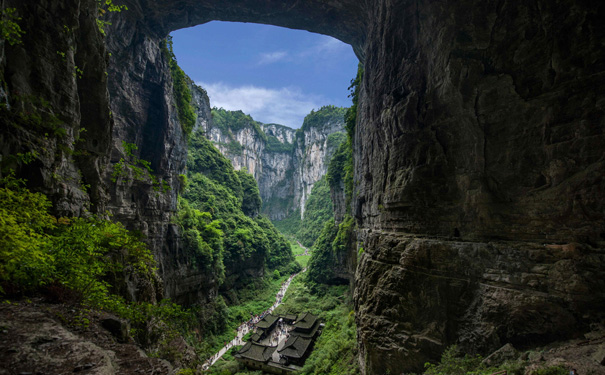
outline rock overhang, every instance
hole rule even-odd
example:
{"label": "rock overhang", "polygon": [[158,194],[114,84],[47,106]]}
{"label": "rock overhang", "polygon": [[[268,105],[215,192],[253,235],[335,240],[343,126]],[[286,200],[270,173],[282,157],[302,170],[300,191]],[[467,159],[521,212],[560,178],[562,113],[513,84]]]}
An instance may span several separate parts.
{"label": "rock overhang", "polygon": [[115,22],[123,22],[136,23],[139,30],[143,29],[146,35],[153,35],[158,38],[163,38],[173,31],[214,21],[257,23],[309,31],[333,37],[352,46],[359,59],[363,60],[363,50],[368,22],[365,2],[350,0],[334,0],[330,1],[314,0],[297,1],[281,0],[236,0],[232,1],[216,0],[184,0],[178,1],[156,0],[126,0],[122,3],[128,7],[128,11],[111,15]]}

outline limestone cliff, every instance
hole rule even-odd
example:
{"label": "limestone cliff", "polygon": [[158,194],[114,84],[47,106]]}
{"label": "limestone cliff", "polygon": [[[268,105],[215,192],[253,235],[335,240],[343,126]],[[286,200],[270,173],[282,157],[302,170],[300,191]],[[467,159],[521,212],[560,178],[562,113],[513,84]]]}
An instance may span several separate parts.
{"label": "limestone cliff", "polygon": [[313,186],[326,172],[330,159],[339,143],[338,133],[344,132],[344,109],[328,106],[310,114],[301,128],[297,130],[276,124],[264,124],[254,121],[251,117],[239,112],[226,111],[222,109],[214,110],[212,120],[201,125],[206,135],[224,155],[230,159],[235,169],[246,168],[257,180],[263,204],[263,211],[272,219],[279,221],[298,208],[303,217],[304,207]]}
{"label": "limestone cliff", "polygon": [[605,160],[603,152],[605,122],[605,54],[602,47],[605,34],[600,21],[605,14],[603,3],[568,1],[536,1],[528,3],[462,1],[442,2],[381,2],[371,12],[355,145],[356,183],[354,211],[358,220],[358,239],[365,249],[358,262],[355,297],[362,366],[370,374],[419,369],[427,359],[435,359],[445,346],[458,342],[467,351],[485,353],[509,342],[522,348],[582,334],[591,323],[602,321],[605,304],[605,210]]}

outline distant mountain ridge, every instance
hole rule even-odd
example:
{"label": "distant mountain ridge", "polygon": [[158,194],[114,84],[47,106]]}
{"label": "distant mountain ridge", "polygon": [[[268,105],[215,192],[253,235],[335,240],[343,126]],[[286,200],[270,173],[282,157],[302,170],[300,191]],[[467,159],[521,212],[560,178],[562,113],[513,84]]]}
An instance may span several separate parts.
{"label": "distant mountain ridge", "polygon": [[[325,106],[306,116],[300,130],[277,124],[264,124],[255,120],[241,111],[230,111],[220,108],[212,108],[212,121],[201,121],[196,125],[202,128],[207,138],[230,160],[236,170],[245,169],[257,179],[263,204],[262,212],[274,220],[281,220],[299,208],[303,217],[305,204],[315,183],[326,173],[329,161],[340,144],[346,137],[344,130],[344,115],[347,109],[334,106]],[[201,88],[193,85],[192,90],[195,104],[195,97],[202,94]],[[209,108],[196,108],[200,112],[207,112]],[[198,120],[205,117],[198,115]]]}

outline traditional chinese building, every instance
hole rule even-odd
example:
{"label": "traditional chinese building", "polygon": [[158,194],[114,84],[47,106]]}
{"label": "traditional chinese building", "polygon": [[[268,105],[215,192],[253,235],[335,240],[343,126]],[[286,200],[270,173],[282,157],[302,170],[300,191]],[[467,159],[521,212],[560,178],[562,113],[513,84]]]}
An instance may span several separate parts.
{"label": "traditional chinese building", "polygon": [[[316,315],[308,313],[302,313],[297,316],[292,314],[276,316],[269,314],[256,324],[257,331],[235,356],[235,358],[249,368],[275,374],[287,374],[299,371],[311,353],[315,340],[321,333],[323,325]],[[288,339],[280,342],[277,346],[265,345],[260,343],[274,331],[281,318],[283,324],[290,326]]]}

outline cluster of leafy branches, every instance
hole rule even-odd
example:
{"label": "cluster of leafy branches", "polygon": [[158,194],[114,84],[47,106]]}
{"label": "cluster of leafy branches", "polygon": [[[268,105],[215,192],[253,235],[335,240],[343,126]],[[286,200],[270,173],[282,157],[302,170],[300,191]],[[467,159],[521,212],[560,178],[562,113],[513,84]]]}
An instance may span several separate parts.
{"label": "cluster of leafy branches", "polygon": [[[32,192],[25,187],[23,180],[16,179],[11,173],[0,179],[0,199],[3,203],[0,207],[0,257],[0,293],[14,295],[40,292],[55,294],[59,299],[68,296],[88,306],[111,311],[136,323],[143,323],[149,317],[160,311],[161,307],[143,303],[135,304],[126,302],[119,292],[125,272],[141,279],[154,279],[155,262],[151,253],[141,238],[124,228],[121,224],[94,217],[84,218],[56,218],[50,214],[51,203],[45,195]],[[168,305],[173,313],[177,315],[183,311],[165,301],[163,313]]]}
{"label": "cluster of leafy branches", "polygon": [[179,66],[173,50],[173,45],[172,36],[169,35],[160,45],[164,55],[168,60],[172,78],[173,80],[173,95],[175,99],[180,124],[186,137],[189,137],[195,126],[196,120],[196,113],[191,103],[192,99],[192,95],[187,76]]}
{"label": "cluster of leafy branches", "polygon": [[[525,369],[528,363],[522,360],[512,361],[508,361],[499,366],[489,366],[484,363],[482,356],[478,355],[473,356],[461,352],[455,344],[447,348],[443,353],[440,362],[436,364],[428,363],[425,364],[425,375],[488,375],[503,371],[510,375],[521,375],[526,373]],[[565,375],[569,373],[564,367],[558,366],[551,366],[533,370],[531,373],[535,375]]]}
{"label": "cluster of leafy branches", "polygon": [[223,243],[222,238],[224,234],[220,228],[220,221],[212,219],[212,215],[207,212],[202,212],[191,207],[185,199],[179,199],[177,215],[177,222],[180,224],[184,247],[189,253],[189,257],[193,259],[195,265],[199,268],[213,273],[216,277],[220,284],[224,279],[223,250]]}
{"label": "cluster of leafy branches", "polygon": [[21,40],[22,35],[26,33],[21,29],[18,23],[21,19],[17,14],[16,8],[7,8],[2,10],[0,16],[0,39],[6,42],[12,46],[22,43]]}
{"label": "cluster of leafy branches", "polygon": [[161,181],[153,174],[153,170],[149,161],[140,158],[135,154],[138,148],[135,144],[129,143],[122,141],[123,148],[126,155],[126,159],[122,158],[115,164],[114,164],[111,178],[112,182],[117,183],[119,179],[128,178],[131,174],[134,181],[145,182],[150,182],[155,191],[161,191],[164,193],[168,191],[170,187],[166,181]]}
{"label": "cluster of leafy branches", "polygon": [[350,215],[346,215],[344,220],[339,224],[335,224],[334,219],[327,221],[315,243],[312,255],[308,264],[307,279],[311,288],[315,291],[320,290],[327,284],[341,283],[336,277],[334,271],[338,263],[339,257],[344,258],[343,254],[351,245],[351,241],[354,228],[354,220]]}
{"label": "cluster of leafy branches", "polygon": [[236,172],[241,184],[242,188],[242,210],[244,214],[250,217],[254,217],[258,215],[260,211],[262,203],[258,186],[257,182],[251,174],[250,175],[244,167],[242,170]]}
{"label": "cluster of leafy branches", "polygon": [[97,0],[97,7],[98,15],[96,20],[98,28],[102,35],[106,35],[105,27],[111,25],[111,23],[103,19],[103,18],[107,16],[109,12],[120,12],[123,10],[128,10],[127,5],[117,5],[113,3],[113,0]]}

